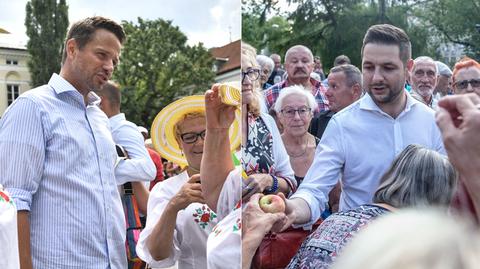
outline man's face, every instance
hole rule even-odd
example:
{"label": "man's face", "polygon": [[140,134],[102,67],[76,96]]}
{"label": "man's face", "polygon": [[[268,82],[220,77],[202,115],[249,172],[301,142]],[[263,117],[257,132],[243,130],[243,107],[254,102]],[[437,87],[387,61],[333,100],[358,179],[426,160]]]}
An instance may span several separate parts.
{"label": "man's face", "polygon": [[474,82],[472,86],[472,83],[466,83],[467,81],[471,82],[480,80],[480,68],[474,67],[468,67],[466,68],[460,69],[455,75],[455,79],[454,90],[455,94],[461,94],[475,92],[479,95],[480,95],[480,87],[476,86]]}
{"label": "man's face", "polygon": [[436,64],[434,62],[426,61],[421,61],[414,63],[413,69],[411,73],[411,83],[412,89],[424,98],[429,98],[431,97],[436,86],[437,82]]}
{"label": "man's face", "polygon": [[407,71],[402,62],[399,55],[399,47],[396,45],[391,45],[372,43],[368,43],[364,48],[362,62],[362,67],[363,83],[367,92],[377,105],[388,104],[393,102],[398,99],[401,94],[404,90],[405,78]]}
{"label": "man's face", "polygon": [[75,45],[74,51],[70,57],[72,62],[74,75],[75,76],[73,84],[81,90],[99,90],[111,77],[114,69],[118,63],[121,49],[121,43],[113,33],[103,29],[97,29],[91,39],[81,50]]}
{"label": "man's face", "polygon": [[281,59],[279,55],[272,55],[271,58],[273,60],[274,64],[274,69],[278,69],[281,68]]}
{"label": "man's face", "polygon": [[328,100],[330,109],[331,110],[336,113],[346,107],[352,103],[356,100],[353,87],[349,87],[347,82],[346,77],[344,72],[335,72],[329,74],[328,79],[328,84],[329,86],[326,93],[326,96]]}
{"label": "man's face", "polygon": [[313,70],[313,62],[312,55],[302,48],[298,48],[290,52],[285,60],[285,68],[288,75],[288,79],[290,80],[299,82],[306,81],[310,78],[310,74]]}
{"label": "man's face", "polygon": [[444,96],[448,94],[449,89],[451,86],[451,76],[447,76],[441,75],[437,77],[439,78],[438,79],[436,89],[438,93],[439,91],[441,95]]}
{"label": "man's face", "polygon": [[272,71],[269,66],[270,65],[264,64],[265,65],[261,66],[260,78],[260,82],[262,86],[267,82],[270,75]]}
{"label": "man's face", "polygon": [[320,59],[314,59],[314,69],[317,70],[321,70],[322,68],[322,63]]}

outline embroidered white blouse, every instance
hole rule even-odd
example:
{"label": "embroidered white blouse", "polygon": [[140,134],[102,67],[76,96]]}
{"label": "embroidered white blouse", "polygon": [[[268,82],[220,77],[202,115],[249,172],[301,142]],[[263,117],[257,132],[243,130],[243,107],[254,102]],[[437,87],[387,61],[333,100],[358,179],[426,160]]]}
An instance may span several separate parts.
{"label": "embroidered white blouse", "polygon": [[216,214],[205,204],[193,203],[178,213],[174,232],[173,241],[171,248],[171,257],[160,261],[155,261],[152,257],[146,244],[147,240],[161,216],[168,202],[180,189],[189,179],[187,172],[185,171],[178,175],[156,184],[152,190],[148,201],[147,212],[147,220],[145,229],[141,233],[136,249],[138,256],[149,264],[153,268],[164,268],[173,266],[178,260],[178,268],[184,269],[202,269],[207,268],[206,246],[208,236],[218,221]]}
{"label": "embroidered white blouse", "polygon": [[208,265],[208,269],[226,268],[227,265],[229,269],[240,269],[241,265],[241,191],[240,184],[241,180],[240,172],[240,168],[231,171],[226,180],[222,188],[217,204],[217,209],[219,221],[208,238],[207,249]]}

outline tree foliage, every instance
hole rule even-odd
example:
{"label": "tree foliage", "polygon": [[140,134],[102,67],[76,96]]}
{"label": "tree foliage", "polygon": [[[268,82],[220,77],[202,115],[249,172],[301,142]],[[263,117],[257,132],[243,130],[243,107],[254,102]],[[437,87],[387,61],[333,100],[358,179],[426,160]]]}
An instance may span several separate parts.
{"label": "tree foliage", "polygon": [[177,27],[173,26],[171,22],[160,19],[154,20],[144,20],[139,17],[137,23],[123,21],[123,26],[127,36],[127,40],[123,48],[119,66],[114,73],[114,79],[122,86],[122,110],[126,115],[128,119],[140,125],[150,126],[155,116],[164,106],[181,97],[193,94],[203,94],[213,81],[215,74],[212,70],[213,60],[210,54],[201,43],[192,47],[186,44],[187,38]]}
{"label": "tree foliage", "polygon": [[31,86],[35,87],[41,85],[46,84],[54,72],[59,72],[61,64],[62,47],[69,23],[68,18],[68,7],[65,0],[30,0],[26,5],[26,11],[25,24],[29,40],[27,44],[27,49],[31,57],[28,63],[29,70],[31,75]]}
{"label": "tree foliage", "polygon": [[416,10],[415,14],[423,23],[426,27],[430,28],[435,35],[439,37],[442,41],[456,43],[464,46],[467,55],[474,58],[480,59],[480,28],[475,27],[480,23],[480,1],[476,0],[468,0],[459,2],[454,0],[431,0],[422,2]]}
{"label": "tree foliage", "polygon": [[[244,10],[242,25],[242,39],[259,49],[265,49],[269,52],[283,55],[291,45],[302,44],[310,48],[314,54],[321,56],[325,71],[332,66],[335,57],[342,54],[349,56],[354,64],[360,67],[361,61],[361,47],[364,34],[371,25],[382,23],[388,23],[399,27],[405,30],[411,39],[413,57],[425,55],[435,58],[439,57],[438,47],[441,42],[449,41],[464,45],[468,48],[468,52],[473,55],[479,51],[480,37],[475,28],[475,23],[479,23],[480,13],[478,0],[463,1],[461,6],[455,0],[426,0],[422,1],[404,0],[291,0],[287,2],[298,6],[295,10],[289,13],[269,18],[262,24],[259,11],[267,8],[273,15],[277,6],[268,5],[271,0],[244,0],[244,5],[250,6]],[[272,21],[282,19],[288,25],[272,30]]]}

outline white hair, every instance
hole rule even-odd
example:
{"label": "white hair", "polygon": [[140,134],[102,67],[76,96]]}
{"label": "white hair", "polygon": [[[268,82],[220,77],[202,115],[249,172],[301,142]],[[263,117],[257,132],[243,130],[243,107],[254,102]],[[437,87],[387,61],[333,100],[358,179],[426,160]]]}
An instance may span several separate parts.
{"label": "white hair", "polygon": [[415,65],[420,62],[424,62],[431,63],[435,66],[435,74],[437,75],[439,74],[439,70],[436,61],[431,58],[432,57],[424,56],[420,56],[416,58],[415,58],[414,62],[413,69],[415,69]]}
{"label": "white hair", "polygon": [[264,69],[262,68],[266,65],[268,66],[270,71],[269,76],[270,76],[273,71],[274,67],[274,63],[272,59],[270,57],[263,55],[258,55],[257,54],[256,59],[261,68]]}
{"label": "white hair", "polygon": [[306,90],[303,86],[298,85],[294,85],[282,89],[274,105],[274,109],[278,114],[281,111],[284,99],[288,96],[292,94],[297,94],[303,96],[307,99],[307,105],[313,112],[318,106],[318,105],[315,99],[315,98],[310,91]]}
{"label": "white hair", "polygon": [[448,77],[452,76],[452,74],[453,74],[451,70],[445,63],[438,61],[436,61],[436,63],[438,71],[438,75],[440,75]]}

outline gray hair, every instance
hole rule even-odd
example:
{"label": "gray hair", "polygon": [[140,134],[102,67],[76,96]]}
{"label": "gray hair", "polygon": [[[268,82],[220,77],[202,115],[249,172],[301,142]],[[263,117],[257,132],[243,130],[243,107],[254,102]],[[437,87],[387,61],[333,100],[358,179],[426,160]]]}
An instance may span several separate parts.
{"label": "gray hair", "polygon": [[289,54],[296,50],[300,50],[300,49],[304,50],[308,53],[310,57],[312,62],[313,62],[313,54],[309,48],[303,45],[297,45],[290,47],[287,51],[285,55],[285,61],[287,61],[287,56],[288,58]]}
{"label": "gray hair", "polygon": [[412,72],[415,68],[415,65],[420,62],[424,62],[431,63],[435,66],[435,74],[438,75],[439,73],[438,67],[435,60],[434,61],[431,57],[425,56],[420,56],[416,58],[415,57],[414,64],[412,70]]}
{"label": "gray hair", "polygon": [[337,66],[345,64],[351,64],[351,61],[349,57],[345,55],[341,55],[337,56],[334,60],[334,66]]}
{"label": "gray hair", "polygon": [[447,77],[451,77],[453,73],[452,72],[450,68],[444,63],[439,61],[434,62],[436,63],[438,71],[438,75],[441,75]]}
{"label": "gray hair", "polygon": [[258,55],[257,54],[256,59],[261,68],[264,69],[262,68],[266,65],[269,67],[270,71],[268,75],[269,77],[273,71],[274,67],[274,63],[272,59],[270,57],[263,55]]}
{"label": "gray hair", "polygon": [[313,112],[318,106],[318,105],[315,99],[315,98],[310,91],[306,90],[303,86],[298,85],[294,85],[282,89],[274,105],[274,110],[279,114],[282,108],[283,100],[288,96],[292,94],[297,94],[303,96],[307,99],[307,105]]}
{"label": "gray hair", "polygon": [[350,64],[344,64],[337,66],[333,67],[330,71],[330,73],[342,72],[345,74],[347,85],[348,87],[352,87],[354,85],[358,83],[363,90],[362,74],[360,70],[355,66]]}
{"label": "gray hair", "polygon": [[446,157],[432,150],[427,149],[421,146],[412,144],[406,147],[393,162],[390,168],[382,177],[381,182],[374,195],[373,200],[374,203],[385,203],[397,208],[432,205],[441,206],[447,206],[450,204],[456,184],[457,175],[455,170]]}

